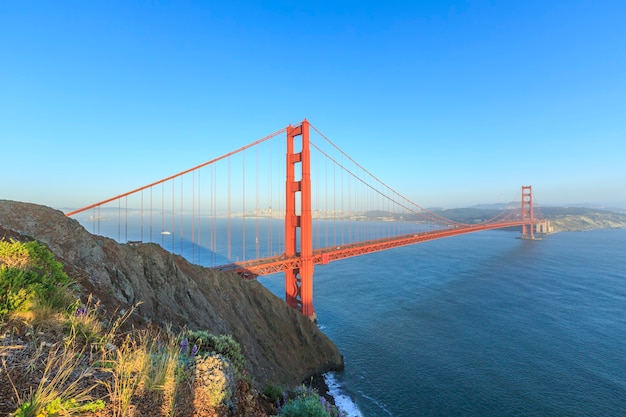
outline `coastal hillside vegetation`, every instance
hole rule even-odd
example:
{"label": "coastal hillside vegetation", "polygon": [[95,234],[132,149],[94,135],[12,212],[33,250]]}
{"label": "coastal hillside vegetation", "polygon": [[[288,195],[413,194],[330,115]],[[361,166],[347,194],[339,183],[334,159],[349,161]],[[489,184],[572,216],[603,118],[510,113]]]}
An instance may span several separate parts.
{"label": "coastal hillside vegetation", "polygon": [[[343,367],[343,360],[337,350],[315,325],[256,283],[252,285],[227,274],[215,275],[153,245],[136,248],[89,234],[76,222],[49,208],[21,203],[0,201],[0,415],[32,417],[63,415],[124,416],[341,416],[330,398],[302,384],[320,372]],[[200,292],[206,305],[201,310],[187,292]],[[183,303],[175,299],[166,304],[167,297],[186,296]],[[170,287],[185,283],[189,288]]]}
{"label": "coastal hillside vegetation", "polygon": [[175,333],[168,329],[147,328],[141,329],[124,326],[138,306],[109,315],[91,297],[81,300],[71,279],[63,270],[63,266],[45,246],[35,241],[3,240],[0,245],[0,326],[3,344],[0,348],[2,384],[0,414],[18,417],[33,417],[73,415],[125,416],[138,415],[222,415],[339,416],[337,409],[311,389],[278,390],[278,395],[268,386],[265,395],[250,389],[251,377],[245,372],[245,358],[238,343],[229,335],[215,335],[205,331],[186,330]]}

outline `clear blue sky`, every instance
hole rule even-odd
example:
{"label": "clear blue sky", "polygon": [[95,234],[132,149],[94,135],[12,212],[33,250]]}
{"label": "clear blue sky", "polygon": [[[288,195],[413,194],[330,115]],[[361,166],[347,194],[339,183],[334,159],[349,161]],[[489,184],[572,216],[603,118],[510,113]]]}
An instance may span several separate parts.
{"label": "clear blue sky", "polygon": [[543,204],[597,203],[626,206],[626,1],[217,1],[47,1],[7,0],[0,2],[0,198],[34,202],[59,208],[84,206],[157,180],[211,159],[305,118],[364,166],[394,188],[422,206],[455,207],[513,199],[521,185],[533,184],[536,199]]}

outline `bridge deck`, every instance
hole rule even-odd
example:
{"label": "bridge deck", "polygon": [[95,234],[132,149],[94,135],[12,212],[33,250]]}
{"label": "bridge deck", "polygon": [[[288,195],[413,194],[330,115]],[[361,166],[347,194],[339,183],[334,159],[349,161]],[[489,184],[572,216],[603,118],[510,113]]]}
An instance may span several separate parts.
{"label": "bridge deck", "polygon": [[[394,237],[367,241],[313,250],[313,264],[324,265],[330,262],[361,255],[438,239],[481,231],[521,226],[528,223],[528,221],[510,221],[486,224],[480,224],[463,227],[457,227]],[[213,269],[236,273],[246,279],[254,279],[258,276],[268,275],[294,269],[300,267],[302,260],[297,253],[296,256],[290,257],[283,255],[219,266]]]}

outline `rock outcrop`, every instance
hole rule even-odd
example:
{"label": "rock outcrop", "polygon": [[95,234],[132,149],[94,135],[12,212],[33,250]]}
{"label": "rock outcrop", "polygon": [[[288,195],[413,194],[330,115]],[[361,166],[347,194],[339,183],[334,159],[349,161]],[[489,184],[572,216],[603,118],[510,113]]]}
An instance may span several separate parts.
{"label": "rock outcrop", "polygon": [[293,386],[315,374],[343,368],[343,358],[332,342],[307,318],[290,308],[285,303],[256,281],[244,281],[238,276],[194,265],[179,256],[171,254],[155,244],[129,245],[89,233],[78,222],[51,208],[28,203],[0,200],[0,234],[20,233],[45,244],[70,269],[70,273],[85,290],[118,309],[142,302],[138,309],[139,323],[162,325],[169,323],[177,327],[208,331],[215,334],[230,334],[241,346],[247,361],[246,369],[258,385],[271,384]]}

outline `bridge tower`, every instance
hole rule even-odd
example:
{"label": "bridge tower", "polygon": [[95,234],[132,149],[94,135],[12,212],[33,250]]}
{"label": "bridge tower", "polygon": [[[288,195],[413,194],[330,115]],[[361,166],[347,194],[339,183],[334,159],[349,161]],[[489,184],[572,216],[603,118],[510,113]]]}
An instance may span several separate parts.
{"label": "bridge tower", "polygon": [[533,214],[532,191],[532,186],[522,186],[522,205],[521,209],[522,221],[525,221],[529,222],[522,225],[522,239],[534,239],[534,218]]}
{"label": "bridge tower", "polygon": [[[285,253],[287,257],[298,256],[301,260],[299,268],[286,269],[285,274],[286,303],[314,321],[316,317],[313,306],[313,273],[314,267],[313,252],[311,200],[310,156],[309,137],[309,122],[305,119],[299,127],[287,126],[286,183],[285,243]],[[297,143],[297,137],[301,137],[301,142]]]}

